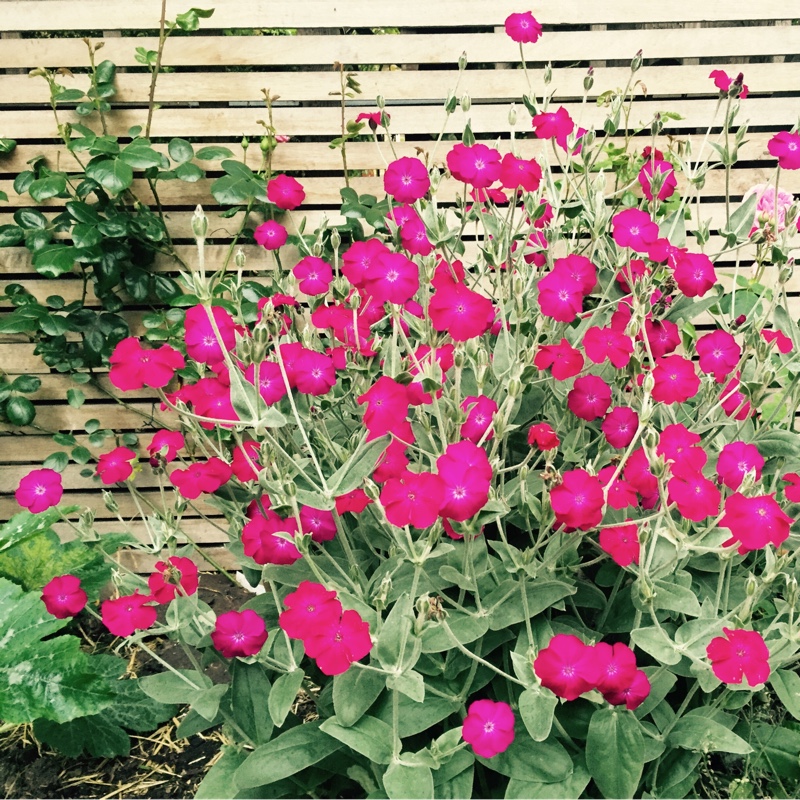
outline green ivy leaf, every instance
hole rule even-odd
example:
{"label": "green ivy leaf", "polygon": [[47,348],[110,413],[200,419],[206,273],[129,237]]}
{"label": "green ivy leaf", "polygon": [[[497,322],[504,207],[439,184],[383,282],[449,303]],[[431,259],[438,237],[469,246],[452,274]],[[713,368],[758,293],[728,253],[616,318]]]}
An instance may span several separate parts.
{"label": "green ivy leaf", "polygon": [[61,275],[72,271],[76,262],[78,253],[75,247],[58,244],[54,244],[41,248],[33,257],[33,266],[37,272],[50,278],[56,278]]}
{"label": "green ivy leaf", "polygon": [[39,203],[43,201],[63,194],[66,190],[66,175],[54,174],[33,181],[29,186],[28,191],[32,199]]}
{"label": "green ivy leaf", "polygon": [[74,388],[69,388],[66,393],[67,401],[70,406],[74,408],[79,408],[85,403],[85,395],[80,389]]}
{"label": "green ivy leaf", "polygon": [[36,413],[33,403],[29,399],[22,397],[16,396],[10,398],[7,402],[5,409],[6,416],[11,424],[22,427],[30,424],[34,420]]}
{"label": "green ivy leaf", "polygon": [[45,459],[42,466],[47,469],[52,469],[60,473],[64,471],[68,465],[69,459],[65,452],[60,451],[52,454]]}
{"label": "green ivy leaf", "polygon": [[171,159],[178,164],[182,164],[191,161],[194,155],[194,150],[191,144],[183,138],[173,138],[169,143],[168,148],[168,152]]}
{"label": "green ivy leaf", "polygon": [[195,155],[195,159],[207,161],[227,159],[233,157],[233,152],[229,149],[225,147],[212,145],[201,148]]}
{"label": "green ivy leaf", "polygon": [[200,167],[193,163],[182,163],[176,168],[175,173],[180,180],[191,183],[196,182],[204,177],[205,173]]}
{"label": "green ivy leaf", "polygon": [[113,196],[117,195],[129,188],[133,181],[133,171],[130,165],[120,157],[114,158],[99,156],[88,163],[85,170],[87,177],[97,182]]}
{"label": "green ivy leaf", "polygon": [[14,391],[28,394],[37,392],[41,387],[42,382],[40,377],[29,375],[21,375],[16,377],[11,384],[11,389]]}
{"label": "green ivy leaf", "polygon": [[0,228],[0,247],[9,247],[17,245],[24,240],[24,230],[16,225],[2,225]]}

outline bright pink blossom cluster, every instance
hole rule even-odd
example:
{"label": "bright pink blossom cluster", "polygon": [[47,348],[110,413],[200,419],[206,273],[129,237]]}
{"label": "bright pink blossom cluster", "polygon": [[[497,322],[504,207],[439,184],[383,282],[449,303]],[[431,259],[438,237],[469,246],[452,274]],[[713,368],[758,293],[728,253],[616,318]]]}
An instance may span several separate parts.
{"label": "bright pink blossom cluster", "polygon": [[317,665],[324,674],[333,676],[346,672],[352,663],[361,660],[372,650],[372,643],[368,624],[355,610],[343,610],[335,591],[326,590],[322,584],[303,580],[295,591],[285,597],[286,610],[280,613],[279,626],[289,637],[302,640],[307,655],[316,660]]}
{"label": "bright pink blossom cluster", "polygon": [[611,705],[625,705],[628,710],[635,710],[650,694],[650,682],[645,672],[637,667],[635,653],[624,643],[609,644],[601,642],[590,647],[573,634],[558,634],[551,639],[547,647],[540,650],[534,662],[534,670],[542,685],[566,700],[574,700],[586,692],[597,689]]}
{"label": "bright pink blossom cluster", "polygon": [[491,758],[507,750],[514,740],[515,732],[515,718],[511,707],[505,702],[486,699],[474,701],[470,704],[462,728],[462,738],[471,746],[476,755],[485,758]]}
{"label": "bright pink blossom cluster", "polygon": [[752,688],[766,682],[770,674],[769,658],[770,654],[761,634],[755,631],[723,628],[724,637],[714,637],[708,645],[706,653],[715,676],[726,684],[741,684],[744,677]]}

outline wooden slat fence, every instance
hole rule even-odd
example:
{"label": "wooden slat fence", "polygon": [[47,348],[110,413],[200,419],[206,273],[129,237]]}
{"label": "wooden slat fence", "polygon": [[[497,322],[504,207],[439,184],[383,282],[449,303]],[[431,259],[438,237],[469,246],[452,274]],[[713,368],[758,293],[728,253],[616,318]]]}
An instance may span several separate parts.
{"label": "wooden slat fence", "polygon": [[[196,145],[225,144],[238,153],[241,136],[259,137],[263,117],[262,88],[279,97],[273,112],[277,132],[293,137],[275,152],[273,168],[302,174],[308,200],[302,209],[312,226],[323,218],[338,219],[341,158],[327,143],[339,134],[338,75],[331,66],[338,61],[356,73],[364,91],[347,116],[373,108],[377,93],[385,97],[399,156],[429,149],[443,121],[443,101],[456,82],[458,57],[466,50],[470,63],[459,85],[473,100],[468,114],[456,110],[447,129],[457,135],[468,118],[479,140],[509,139],[508,107],[517,102],[516,137],[523,155],[536,156],[542,144],[531,138],[528,115],[518,98],[527,89],[516,46],[501,31],[506,15],[527,8],[516,0],[406,0],[400,3],[365,0],[304,0],[285,4],[270,0],[216,0],[214,15],[197,34],[169,39],[163,61],[170,71],[159,77],[152,136],[160,150],[173,135],[190,138]],[[543,66],[551,61],[556,96],[586,128],[601,126],[605,114],[592,100],[627,81],[629,60],[642,48],[645,62],[637,76],[647,88],[636,97],[632,122],[646,121],[658,110],[678,111],[684,119],[670,122],[659,142],[666,145],[668,136],[699,138],[712,117],[718,95],[707,75],[712,68],[744,73],[752,95],[742,104],[742,116],[753,126],[732,179],[732,192],[739,198],[753,185],[768,180],[775,162],[765,152],[772,131],[791,128],[800,119],[800,26],[793,24],[791,3],[780,0],[603,0],[563,0],[537,4],[533,11],[546,28],[540,43],[525,48],[535,86],[541,95]],[[13,212],[27,202],[12,191],[13,177],[40,153],[53,164],[62,154],[44,80],[27,77],[33,67],[68,67],[76,74],[61,81],[66,87],[86,85],[87,51],[81,37],[107,41],[101,55],[124,69],[118,74],[110,131],[120,135],[145,119],[150,77],[134,58],[136,47],[155,49],[161,0],[4,0],[0,9],[0,135],[18,140],[17,150],[0,161],[0,190],[9,193],[9,203],[0,205],[0,225],[11,223]],[[85,420],[95,417],[103,427],[145,433],[163,419],[149,390],[132,393],[125,408],[109,397],[110,384],[85,389],[87,402],[80,410],[69,407],[63,400],[71,379],[49,371],[23,336],[6,336],[0,343],[0,366],[9,374],[36,373],[43,379],[37,402],[37,424],[46,430],[72,432],[85,444]],[[221,263],[240,220],[222,218],[208,191],[214,176],[194,184],[164,183],[161,198],[183,258],[192,259],[190,219],[195,204],[203,203],[210,220],[209,264]],[[0,520],[17,510],[12,494],[20,477],[57,448],[43,431],[0,428]],[[0,249],[0,293],[9,282],[21,283],[40,298],[57,293],[69,300],[80,295],[78,275],[53,281],[34,273],[24,248]],[[118,530],[96,487],[73,464],[64,472],[65,499],[94,508],[101,530]],[[356,191],[380,194],[383,159],[372,143],[360,142],[348,146],[349,168],[367,173],[351,180]],[[198,517],[187,519],[187,534],[229,566],[224,533]],[[722,175],[714,172],[708,178],[703,209],[717,227],[723,221]],[[275,267],[271,255],[247,245],[247,270],[256,277]],[[587,66],[598,65],[588,104],[580,105]],[[800,194],[800,174],[784,172],[780,188]],[[790,282],[794,318],[800,317],[800,275]],[[126,315],[137,333],[147,308],[131,305]],[[130,553],[127,560],[135,569],[147,570],[155,559]],[[167,17],[173,17],[189,4],[168,0]],[[119,507],[124,518],[134,517],[135,509],[122,497]],[[58,213],[60,200],[54,199],[40,208],[46,215]],[[255,168],[261,156],[255,143],[246,158]],[[150,195],[143,181],[134,188],[143,199]],[[159,258],[154,269],[170,270],[170,263]],[[131,529],[143,538],[147,535],[136,522]],[[452,200],[451,187],[444,187],[443,200]],[[217,512],[201,503],[199,508],[213,517]],[[66,111],[62,121],[80,120]],[[10,307],[0,301],[0,315]]]}

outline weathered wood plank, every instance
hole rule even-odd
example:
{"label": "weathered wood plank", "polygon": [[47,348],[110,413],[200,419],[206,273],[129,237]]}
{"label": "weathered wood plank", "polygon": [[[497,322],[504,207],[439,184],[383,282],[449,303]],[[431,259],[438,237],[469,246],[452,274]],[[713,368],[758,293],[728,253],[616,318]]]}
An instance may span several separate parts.
{"label": "weathered wood plank", "polygon": [[[464,50],[473,63],[515,62],[519,60],[519,47],[503,33],[406,34],[373,36],[251,36],[225,37],[200,35],[170,40],[165,50],[164,65],[174,67],[205,64],[265,67],[299,65],[331,65],[336,61],[347,64],[455,64]],[[533,63],[629,59],[641,48],[647,59],[706,57],[729,59],[743,56],[797,53],[797,30],[792,26],[759,26],[757,36],[748,27],[719,27],[696,30],[679,28],[653,30],[567,31],[550,32],[527,50],[526,57]],[[21,39],[4,42],[0,55],[0,68],[69,67],[89,66],[86,45],[79,39]],[[157,38],[121,37],[106,42],[102,55],[120,66],[137,66],[134,55],[136,46],[156,50]]]}
{"label": "weathered wood plank", "polygon": [[[481,26],[500,25],[508,14],[519,11],[519,3],[514,0],[440,0],[435,4],[414,0],[398,3],[377,3],[370,0],[340,0],[335,4],[321,0],[305,0],[301,3],[276,3],[271,0],[250,0],[246,4],[236,0],[216,0],[214,17],[203,23],[204,27],[225,28],[261,28],[380,27],[392,26],[401,27]],[[602,4],[588,3],[583,0],[563,0],[536,14],[540,21],[549,25],[567,23],[626,23],[779,19],[792,17],[786,3],[779,0],[731,0],[701,4],[686,0],[673,0],[669,3],[642,2],[638,0],[606,0]],[[101,0],[84,0],[79,5],[67,0],[5,0],[0,30],[19,31],[94,29],[152,29],[157,27],[160,14],[160,0],[139,0],[135,3]],[[183,8],[171,2],[167,14],[172,15]]]}

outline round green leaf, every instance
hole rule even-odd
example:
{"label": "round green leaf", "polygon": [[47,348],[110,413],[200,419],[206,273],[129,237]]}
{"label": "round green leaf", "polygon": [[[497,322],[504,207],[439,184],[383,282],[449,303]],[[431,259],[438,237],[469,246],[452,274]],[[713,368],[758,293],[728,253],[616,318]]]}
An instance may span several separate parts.
{"label": "round green leaf", "polygon": [[169,143],[168,148],[168,152],[171,159],[178,164],[182,164],[191,160],[194,155],[194,151],[192,145],[184,139],[178,138],[173,138]]}
{"label": "round green leaf", "polygon": [[0,247],[8,247],[18,245],[24,238],[24,231],[20,227],[13,225],[2,225],[0,228]]}
{"label": "round green leaf", "polygon": [[35,418],[35,408],[32,402],[26,398],[17,396],[9,399],[6,405],[6,415],[11,423],[18,426],[25,426],[30,424]]}
{"label": "round green leaf", "polygon": [[133,171],[130,165],[119,158],[110,158],[101,156],[90,161],[86,168],[86,175],[98,183],[112,195],[116,195],[130,187],[133,181]]}

